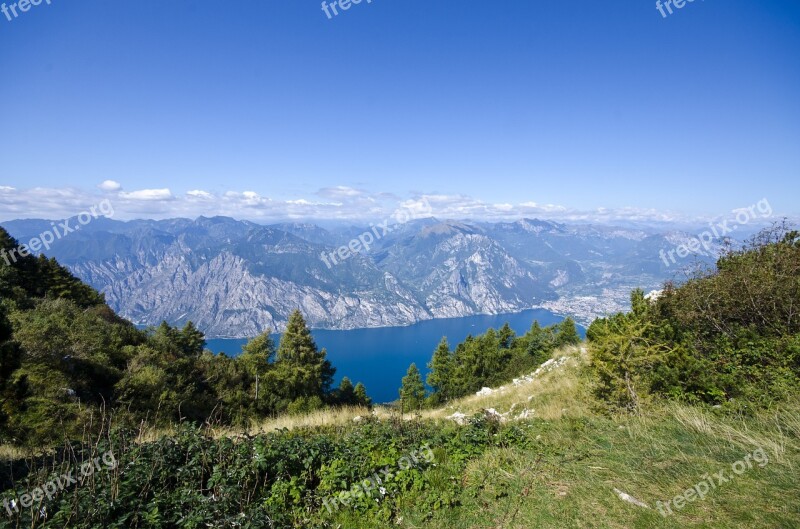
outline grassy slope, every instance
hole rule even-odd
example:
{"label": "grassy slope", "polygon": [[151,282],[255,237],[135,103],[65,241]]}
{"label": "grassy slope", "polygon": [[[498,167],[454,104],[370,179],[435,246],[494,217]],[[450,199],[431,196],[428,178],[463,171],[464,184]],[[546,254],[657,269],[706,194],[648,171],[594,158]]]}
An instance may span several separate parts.
{"label": "grassy slope", "polygon": [[[450,462],[444,449],[433,446],[437,465],[424,471],[431,474],[431,483],[459,483],[457,507],[424,513],[414,493],[404,493],[399,513],[391,523],[366,522],[353,509],[343,509],[332,515],[327,526],[348,529],[376,527],[432,528],[617,528],[690,527],[729,528],[800,527],[800,482],[797,478],[800,461],[800,402],[747,419],[718,415],[712,410],[676,405],[651,406],[640,416],[601,414],[591,396],[591,380],[586,374],[587,353],[577,348],[558,352],[555,357],[567,356],[567,363],[536,378],[533,382],[488,395],[463,398],[441,409],[422,412],[423,420],[450,422],[446,417],[460,411],[468,416],[491,407],[513,418],[528,408],[531,417],[520,422],[532,441],[531,449],[510,448],[492,449],[469,461],[465,469]],[[363,409],[318,412],[304,417],[285,417],[256,426],[249,433],[304,426],[338,425],[347,430],[360,428],[353,418],[370,413]],[[666,501],[701,481],[704,476],[725,469],[733,479],[666,519],[655,510],[656,500]],[[764,468],[755,467],[734,477],[729,466],[761,447],[770,460]],[[649,505],[652,509],[635,506],[618,498],[615,487]],[[218,430],[215,436],[238,437],[244,432]],[[139,439],[143,442],[169,432],[151,432]],[[390,418],[392,411],[378,408],[377,417]]]}
{"label": "grassy slope", "polygon": [[[463,486],[458,507],[434,514],[429,520],[410,503],[393,525],[371,527],[444,528],[615,528],[690,527],[729,528],[800,527],[800,482],[797,478],[800,461],[800,406],[793,405],[761,414],[757,418],[745,420],[714,415],[713,411],[676,405],[654,408],[640,416],[607,416],[595,411],[590,392],[590,380],[585,377],[586,352],[575,349],[557,354],[570,357],[566,365],[541,376],[532,383],[483,397],[467,397],[442,409],[424,412],[422,416],[439,421],[459,410],[467,415],[491,407],[504,414],[514,406],[510,416],[516,416],[525,408],[533,410],[533,418],[527,420],[534,431],[537,444],[532,450],[509,449],[493,450],[472,461],[461,475],[448,477],[460,480]],[[655,511],[656,501],[666,501],[701,481],[706,474],[714,474],[724,469],[731,480],[667,518]],[[764,469],[756,465],[736,477],[730,465],[761,447],[770,458]],[[368,527],[353,513],[344,513],[338,521],[345,527]],[[615,487],[651,506],[651,510],[622,501],[614,491]],[[446,454],[436,453],[443,460],[437,472],[447,472]]]}

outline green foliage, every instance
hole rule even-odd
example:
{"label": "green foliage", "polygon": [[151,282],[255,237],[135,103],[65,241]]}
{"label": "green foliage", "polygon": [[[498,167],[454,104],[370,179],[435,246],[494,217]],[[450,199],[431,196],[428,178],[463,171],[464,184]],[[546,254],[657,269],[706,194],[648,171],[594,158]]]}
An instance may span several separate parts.
{"label": "green foliage", "polygon": [[[17,392],[20,388],[16,387],[12,382],[12,374],[21,366],[21,356],[18,344],[12,341],[12,326],[8,320],[4,306],[0,304],[0,431],[6,431],[9,416],[15,410],[11,404],[19,399]],[[0,436],[0,442],[2,442],[2,436]]]}
{"label": "green foliage", "polygon": [[409,368],[406,375],[402,380],[402,385],[399,391],[402,411],[415,411],[421,409],[425,400],[425,387],[418,369],[416,365],[412,363]]}
{"label": "green foliage", "polygon": [[344,377],[340,383],[337,394],[337,399],[340,403],[345,404],[351,405],[355,403],[355,394],[354,387],[352,383],[349,378]]}
{"label": "green foliage", "polygon": [[244,364],[248,366],[248,370],[254,373],[260,373],[263,375],[269,368],[274,359],[276,352],[274,342],[271,337],[271,329],[254,338],[242,346],[242,353],[239,358]]}
{"label": "green foliage", "polygon": [[596,391],[599,397],[619,407],[635,409],[639,406],[641,396],[649,395],[649,386],[646,378],[654,366],[663,361],[669,349],[649,338],[651,326],[639,320],[634,316],[618,315],[602,324],[592,324],[590,335],[594,344],[592,359],[592,365],[596,370],[599,382]]}
{"label": "green foliage", "polygon": [[440,403],[448,401],[454,395],[454,388],[452,387],[453,367],[454,361],[446,337],[443,337],[433,355],[428,367],[430,371],[426,379],[427,384],[432,388],[432,405],[436,405]]}
{"label": "green foliage", "polygon": [[330,390],[335,370],[327,359],[325,350],[318,350],[304,319],[299,311],[294,311],[289,318],[286,330],[282,336],[277,353],[277,359],[274,368],[270,374],[272,387],[288,403],[302,397],[315,395],[321,398]]}
{"label": "green foliage", "polygon": [[[81,435],[88,424],[97,429],[103,421],[93,423],[86,418],[103,414],[121,424],[137,424],[144,420],[163,427],[177,421],[242,425],[286,411],[297,413],[319,409],[327,403],[340,404],[329,392],[335,370],[326,358],[326,352],[318,350],[300,313],[293,313],[277,352],[269,330],[247,343],[237,359],[205,352],[205,337],[191,321],[179,329],[164,322],[143,332],[115,314],[98,293],[75,278],[54,260],[43,257],[21,256],[15,253],[7,262],[0,256],[0,442],[41,446]],[[364,386],[348,387],[345,400],[352,405],[371,405]],[[17,249],[17,242],[0,227],[0,250]]]}
{"label": "green foliage", "polygon": [[355,404],[360,406],[371,407],[372,405],[372,400],[368,396],[366,388],[363,383],[360,382],[356,384],[354,391],[355,400]]}
{"label": "green foliage", "polygon": [[12,300],[19,304],[27,305],[31,299],[39,298],[62,299],[69,300],[82,309],[105,304],[104,296],[74,277],[69,270],[58,264],[54,258],[48,259],[43,255],[36,257],[30,254],[23,256],[19,253],[20,244],[0,226],[0,297]]}
{"label": "green foliage", "polygon": [[[462,487],[460,481],[451,477],[462,473],[471,459],[495,448],[531,446],[536,430],[514,426],[505,427],[478,417],[464,427],[423,422],[369,420],[359,425],[279,431],[254,437],[216,439],[193,426],[181,425],[174,434],[151,443],[139,443],[134,432],[121,429],[85,445],[74,444],[60,456],[17,465],[20,470],[12,479],[9,474],[0,474],[0,501],[14,499],[104,453],[111,452],[117,465],[112,469],[102,464],[89,481],[67,489],[33,507],[0,516],[0,527],[72,527],[78,529],[114,527],[365,527],[391,523],[400,509],[412,505],[429,514],[454,506]],[[376,476],[380,478],[365,492],[361,485]],[[46,509],[47,518],[39,516],[41,506]],[[347,503],[335,500],[345,494]]]}
{"label": "green foliage", "polygon": [[511,328],[507,321],[503,326],[498,332],[499,346],[504,349],[508,349],[512,346],[514,338],[516,337],[515,332]]}
{"label": "green foliage", "polygon": [[556,348],[566,346],[573,346],[578,344],[581,340],[574,321],[571,317],[567,317],[563,321],[556,325],[555,334],[555,344]]}
{"label": "green foliage", "polygon": [[546,361],[556,346],[555,329],[551,327],[543,329],[537,321],[535,320],[527,334],[527,353],[539,363]]}
{"label": "green foliage", "polygon": [[313,395],[309,396],[299,396],[287,406],[286,412],[291,415],[304,414],[319,410],[324,408],[324,401],[317,395]]}
{"label": "green foliage", "polygon": [[683,285],[668,283],[656,301],[647,301],[640,289],[631,294],[632,312],[596,320],[587,331],[587,337],[592,344],[592,364],[598,376],[597,394],[613,406],[634,409],[650,395],[686,401],[722,405],[742,411],[749,407],[767,406],[791,396],[800,388],[800,360],[797,345],[800,340],[800,316],[795,308],[800,305],[800,234],[779,227],[763,231],[741,250],[732,250],[718,260],[716,270],[699,270]]}
{"label": "green foliage", "polygon": [[452,351],[444,337],[437,347],[428,366],[430,371],[426,380],[432,391],[425,403],[429,406],[437,406],[450,400],[468,395],[488,386],[497,386],[508,382],[514,378],[530,372],[550,358],[554,350],[560,347],[579,344],[580,338],[575,323],[570,317],[561,323],[543,328],[535,320],[526,335],[517,337],[507,323],[499,330],[490,329],[482,336],[469,336]]}
{"label": "green foliage", "polygon": [[246,416],[266,416],[274,410],[276,401],[274,388],[271,386],[272,380],[269,374],[274,367],[274,361],[276,353],[275,345],[271,335],[270,329],[251,340],[242,347],[242,353],[234,360],[229,361],[229,365],[225,371],[219,373],[215,380],[219,381],[218,393],[222,396],[226,406],[235,405],[240,411],[240,422]]}
{"label": "green foliage", "polygon": [[348,377],[343,377],[338,389],[333,392],[331,396],[334,404],[345,406],[360,406],[371,407],[371,400],[368,396],[365,386],[360,382],[354,387],[352,383]]}

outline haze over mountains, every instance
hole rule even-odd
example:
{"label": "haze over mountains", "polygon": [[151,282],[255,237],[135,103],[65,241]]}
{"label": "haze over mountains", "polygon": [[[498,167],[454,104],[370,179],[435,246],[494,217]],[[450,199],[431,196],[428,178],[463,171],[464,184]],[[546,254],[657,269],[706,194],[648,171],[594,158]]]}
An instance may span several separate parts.
{"label": "haze over mountains", "polygon": [[[631,288],[655,288],[678,271],[680,266],[667,267],[659,255],[689,237],[684,233],[593,225],[571,225],[532,219],[509,222],[458,222],[427,218],[396,225],[369,250],[327,266],[321,255],[330,254],[371,228],[367,226],[340,226],[327,229],[312,223],[286,223],[266,226],[224,217],[191,219],[117,221],[101,217],[54,243],[47,255],[55,256],[75,274],[104,293],[111,308],[138,324],[156,325],[163,320],[179,325],[191,320],[210,337],[251,337],[268,328],[282,330],[291,311],[299,308],[313,328],[342,329],[405,325],[428,319],[515,312],[539,306],[574,317],[583,324],[595,317],[626,308]],[[50,220],[16,220],[3,224],[21,243],[51,228]]]}

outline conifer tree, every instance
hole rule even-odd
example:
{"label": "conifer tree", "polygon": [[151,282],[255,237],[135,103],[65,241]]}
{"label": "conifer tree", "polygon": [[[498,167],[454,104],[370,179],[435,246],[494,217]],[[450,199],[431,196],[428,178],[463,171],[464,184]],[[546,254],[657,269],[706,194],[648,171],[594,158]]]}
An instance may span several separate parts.
{"label": "conifer tree", "polygon": [[535,360],[538,363],[544,362],[551,353],[554,346],[554,341],[552,332],[550,327],[543,329],[540,325],[538,321],[534,321],[531,328],[526,335],[528,343],[527,351]]}
{"label": "conifer tree", "polygon": [[366,389],[363,383],[359,382],[355,387],[354,392],[356,400],[356,404],[367,407],[372,407],[372,401],[369,397]]}
{"label": "conifer tree", "polygon": [[273,361],[276,353],[274,341],[271,336],[272,330],[268,329],[256,337],[248,341],[242,348],[242,353],[240,358],[256,361],[260,365],[262,369]]}
{"label": "conifer tree", "polygon": [[500,347],[508,350],[511,346],[515,337],[515,333],[507,321],[500,330],[499,333]]}
{"label": "conifer tree", "polygon": [[290,316],[286,330],[281,338],[277,354],[276,368],[277,388],[283,392],[286,398],[292,401],[300,397],[323,396],[328,392],[332,383],[335,370],[326,358],[327,354],[324,349],[319,350],[301,313],[296,309]]}
{"label": "conifer tree", "polygon": [[425,394],[425,389],[421,375],[416,365],[412,363],[409,368],[406,375],[402,380],[402,385],[400,390],[401,408],[401,412],[420,410],[424,404]]}
{"label": "conifer tree", "polygon": [[238,358],[238,360],[244,368],[253,387],[251,393],[254,401],[257,404],[262,401],[268,391],[270,391],[265,376],[271,368],[276,352],[274,342],[271,337],[271,329],[266,331],[246,343],[242,348],[242,353]]}
{"label": "conifer tree", "polygon": [[196,327],[190,320],[179,333],[178,342],[185,355],[191,357],[197,357],[201,355],[205,347],[206,343],[204,334],[199,330]]}
{"label": "conifer tree", "polygon": [[344,377],[340,383],[337,393],[337,399],[340,404],[347,405],[352,405],[356,404],[355,391],[352,383],[348,377]]}
{"label": "conifer tree", "polygon": [[581,339],[577,331],[575,323],[571,317],[568,317],[557,325],[556,346],[558,347],[570,345],[576,345],[580,343]]}
{"label": "conifer tree", "polygon": [[432,399],[433,403],[436,404],[449,400],[452,396],[453,356],[450,350],[446,337],[443,337],[434,353],[430,363],[428,365],[429,369],[431,370],[426,379],[427,383],[433,390]]}

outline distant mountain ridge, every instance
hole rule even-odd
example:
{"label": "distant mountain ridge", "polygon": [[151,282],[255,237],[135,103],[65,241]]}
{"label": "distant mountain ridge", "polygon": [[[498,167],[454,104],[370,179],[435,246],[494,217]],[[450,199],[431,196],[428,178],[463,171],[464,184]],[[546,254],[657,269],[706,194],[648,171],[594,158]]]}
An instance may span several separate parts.
{"label": "distant mountain ridge", "polygon": [[[251,337],[268,328],[282,330],[291,311],[299,307],[311,327],[337,329],[407,325],[427,319],[516,312],[537,306],[574,316],[586,324],[594,317],[625,308],[631,287],[654,288],[675,272],[660,261],[659,250],[674,247],[674,234],[610,226],[570,225],[535,219],[493,223],[419,219],[396,225],[386,236],[376,240],[369,252],[356,253],[330,267],[321,259],[370,229],[365,226],[349,226],[326,229],[311,223],[288,223],[265,225],[223,217],[191,219],[117,221],[101,217],[54,243],[48,254],[56,257],[77,276],[104,293],[111,308],[138,324],[155,325],[163,320],[179,325],[191,320],[210,337]],[[50,228],[50,220],[21,220],[3,224],[21,242]]]}

